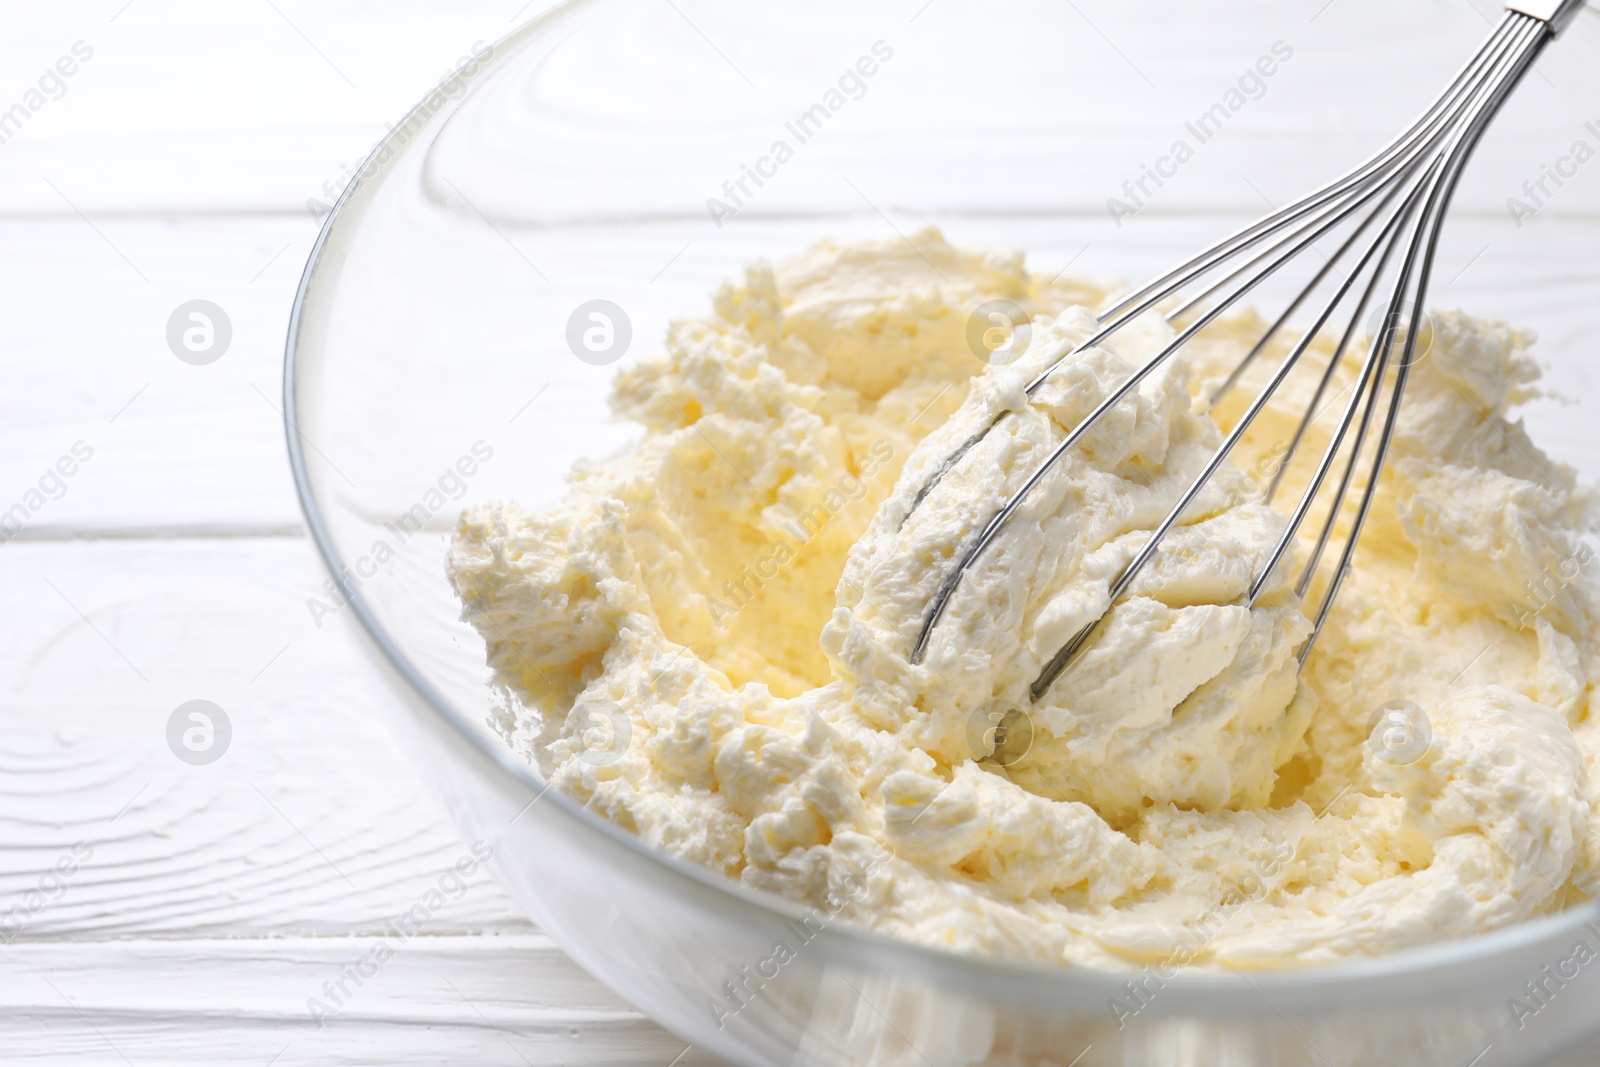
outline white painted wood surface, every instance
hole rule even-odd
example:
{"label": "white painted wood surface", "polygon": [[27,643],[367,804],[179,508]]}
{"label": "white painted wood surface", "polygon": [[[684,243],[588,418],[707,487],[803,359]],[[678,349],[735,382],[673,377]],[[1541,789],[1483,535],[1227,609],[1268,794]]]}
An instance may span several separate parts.
{"label": "white painted wood surface", "polygon": [[[79,440],[95,454],[0,553],[0,912],[16,920],[0,932],[0,1059],[5,1064],[707,1063],[580,972],[480,872],[320,1027],[306,1003],[388,937],[390,920],[429,893],[466,849],[392,747],[374,716],[375,687],[343,627],[313,628],[303,601],[322,582],[293,502],[276,409],[282,334],[294,285],[317,228],[304,203],[335,187],[391,122],[478,40],[492,40],[545,0],[57,0],[0,11],[0,105],[9,105],[79,40],[95,54],[0,150],[0,508],[9,507]],[[1098,109],[1064,101],[1062,122],[1098,150],[1040,166],[1080,168],[1072,187],[1114,190],[1218,82],[1278,35],[1295,34],[1306,63],[1332,63],[1372,43],[1367,2],[1294,3],[1240,40],[1241,2],[1200,5],[1182,32],[1144,34],[1133,9],[1083,0],[1097,33],[1073,44],[1074,62],[1115,90]],[[1298,171],[1294,147],[1313,135],[1348,141],[1352,156],[1393,125],[1380,102],[1421,100],[1437,83],[1427,57],[1463,55],[1478,31],[1441,15],[1446,0],[1406,0],[1393,15],[1411,36],[1377,39],[1393,58],[1394,87],[1354,86],[1349,100],[1307,102],[1286,87],[1161,206],[1160,217],[1114,233],[1097,200],[1038,199],[967,224],[960,239],[1028,246],[1037,262],[1063,264],[1083,250],[1030,241],[1030,212],[1083,215],[1085,242],[1118,249],[1087,269],[1137,272],[1158,265],[1150,225],[1214,235],[1223,216],[1258,208],[1236,177],[1238,158],[1282,140],[1281,194],[1322,175]],[[1508,279],[1540,278],[1550,289],[1541,327],[1557,351],[1600,329],[1600,169],[1574,185],[1551,213],[1509,240],[1500,201],[1531,160],[1563,147],[1572,132],[1534,117],[1505,135],[1511,160],[1477,177],[1447,251],[1442,301],[1491,310]],[[166,351],[162,331],[173,306],[200,295],[225,306],[235,325],[234,349],[213,367],[188,367]],[[211,767],[186,767],[165,748],[164,725],[176,705],[200,697],[226,708],[236,733],[227,759]],[[975,12],[950,0],[885,5],[885,18],[922,47],[958,49]],[[716,279],[689,254],[664,280],[664,300],[695,309]],[[971,174],[890,212],[971,207]],[[546,251],[575,274],[596,270],[575,227]],[[1554,84],[1595,58],[1592,31],[1571,57],[1547,61]],[[1594,370],[1566,361],[1556,381],[1568,393],[1592,392]],[[741,63],[760,64],[771,44],[734,34],[724,42]],[[695,223],[657,223],[640,240],[673,249]],[[1018,63],[1058,61],[1058,54],[1034,41]],[[747,230],[751,255],[771,252],[758,225]],[[1593,441],[1573,438],[1556,451],[1592,455]],[[46,874],[63,857],[79,862],[59,883]],[[841,221],[841,231],[878,225],[865,214]],[[1313,103],[1324,134],[1299,121]]]}

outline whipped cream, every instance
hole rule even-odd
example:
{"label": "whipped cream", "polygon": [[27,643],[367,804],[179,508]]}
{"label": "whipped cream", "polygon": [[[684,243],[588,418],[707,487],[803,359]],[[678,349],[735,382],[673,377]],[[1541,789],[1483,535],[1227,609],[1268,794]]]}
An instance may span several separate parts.
{"label": "whipped cream", "polygon": [[[1600,599],[1587,542],[1595,502],[1571,470],[1543,455],[1512,415],[1538,378],[1527,333],[1457,314],[1435,315],[1353,570],[1305,668],[1296,659],[1309,627],[1283,565],[1252,607],[1244,596],[1285,525],[1260,492],[1319,375],[1297,370],[1123,599],[1112,608],[1107,593],[1272,368],[1255,368],[1215,413],[1198,402],[1265,329],[1252,313],[1224,317],[1143,384],[1046,477],[958,588],[919,665],[907,661],[930,599],[962,550],[1050,449],[1173,331],[1154,315],[1068,361],[1029,404],[1022,389],[1063,348],[1089,337],[1106,288],[1088,279],[1033,277],[1019,254],[961,251],[930,229],[905,242],[819,245],[776,268],[758,262],[716,294],[710,315],[673,324],[662,355],[618,376],[612,407],[648,431],[625,456],[575,468],[565,500],[540,514],[504,502],[462,515],[447,569],[498,679],[496,725],[509,744],[560,788],[659,849],[800,902],[839,904],[843,920],[924,943],[1035,962],[1122,967],[1166,961],[1235,969],[1280,967],[1384,952],[1482,932],[1589,899],[1600,889],[1599,738],[1591,712]],[[1009,366],[986,366],[966,342],[972,309],[995,298],[1017,302],[1033,316],[1029,348]],[[1027,688],[1057,648],[1111,608],[1084,654],[1036,703]],[[995,427],[913,507],[930,477],[962,443],[993,421]],[[1324,421],[1302,447],[1313,458],[1328,439]],[[1306,359],[1325,363],[1332,350],[1319,339]]]}

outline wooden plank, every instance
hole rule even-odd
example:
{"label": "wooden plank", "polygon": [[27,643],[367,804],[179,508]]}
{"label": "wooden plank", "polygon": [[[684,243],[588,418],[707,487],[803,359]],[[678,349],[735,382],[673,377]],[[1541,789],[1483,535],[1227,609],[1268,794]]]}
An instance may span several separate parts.
{"label": "wooden plank", "polygon": [[455,1063],[522,1065],[529,1067],[560,1064],[712,1067],[719,1062],[658,1027],[580,970],[543,936],[526,934],[495,937],[317,938],[279,937],[267,940],[122,941],[90,944],[13,946],[0,952],[5,971],[0,980],[0,1059],[9,1065],[77,1064],[86,1067],[125,1067],[129,1064],[213,1065],[226,1063],[318,1067]]}
{"label": "wooden plank", "polygon": [[[877,39],[897,49],[867,94],[803,152],[819,180],[774,193],[764,209],[855,210],[855,195],[834,179],[842,168],[888,207],[977,213],[1058,212],[1104,215],[1106,200],[1184,137],[1198,154],[1154,200],[1162,211],[1256,210],[1261,193],[1280,200],[1349,167],[1410,122],[1482,39],[1493,2],[1440,0],[1190,4],[1175,0],[1130,7],[1105,0],[1069,5],[1023,0],[981,10],[926,0],[899,0],[828,13],[745,14],[735,5],[652,5],[593,36],[592,56],[543,71],[539,92],[554,102],[518,150],[546,168],[561,197],[639,195],[653,212],[703,217],[705,199],[782,133],[775,119],[806,109]],[[41,73],[81,38],[95,57],[7,143],[0,175],[0,212],[107,215],[144,212],[298,212],[363,158],[373,142],[469,49],[548,6],[546,0],[479,0],[449,5],[287,1],[276,4],[208,4],[201,0],[137,0],[110,20],[126,0],[82,0],[19,15],[16,35],[0,47],[4,70]],[[1459,198],[1470,210],[1504,216],[1506,199],[1584,136],[1600,86],[1600,19],[1585,19],[1546,58],[1488,140]],[[1294,56],[1205,143],[1186,130],[1281,40]],[[1558,194],[1551,212],[1600,214],[1600,173],[1589,167]],[[1047,124],[1023,117],[1017,99],[1052,101]],[[22,97],[33,83],[19,73],[0,102]],[[677,121],[654,136],[652,113]],[[962,56],[960,81],[951,82],[951,56]]]}
{"label": "wooden plank", "polygon": [[[12,252],[0,266],[0,320],[8,324],[0,371],[13,386],[0,397],[0,513],[20,501],[78,440],[95,451],[62,492],[29,517],[24,539],[135,531],[282,533],[298,528],[299,515],[286,465],[278,405],[282,341],[288,303],[315,230],[306,218],[232,218],[205,220],[114,219],[99,224],[106,237],[151,279],[147,284],[90,228],[77,219],[0,223],[0,239]],[[549,419],[565,419],[564,431],[598,434],[606,427],[603,400],[609,374],[570,359],[561,332],[572,307],[600,292],[624,305],[635,322],[634,359],[657,350],[668,318],[702,312],[714,287],[752,257],[779,257],[825,234],[896,239],[891,223],[864,209],[854,214],[804,221],[742,220],[719,231],[707,222],[664,222],[622,229],[571,228],[518,238],[552,282],[541,284],[495,234],[458,286],[460,302],[450,314],[428,310],[443,325],[476,316],[475,307],[518,307],[527,334],[501,342],[502,359],[440,339],[439,357],[481,370],[461,383],[459,399],[430,396],[426,417],[436,432],[415,435],[403,469],[444,469],[470,441],[485,437],[504,457],[472,485],[473,499],[519,494],[549,439]],[[1507,220],[1464,218],[1452,222],[1442,254],[1434,302],[1537,327],[1554,388],[1570,397],[1595,396],[1594,338],[1600,337],[1600,265],[1589,252],[1600,240],[1600,222],[1540,217],[1519,230]],[[1119,231],[1104,219],[921,216],[893,213],[892,225],[908,235],[924,222],[941,223],[952,240],[979,245],[1024,247],[1037,270],[1142,277],[1226,232],[1235,218],[1138,218]],[[180,303],[199,297],[220,304],[233,322],[232,348],[208,367],[181,363],[165,344],[166,319]],[[1588,457],[1600,473],[1584,409],[1540,403],[1540,436],[1565,458]],[[493,400],[506,410],[484,410],[482,379],[499,381]],[[513,424],[518,408],[548,385],[543,400]],[[92,294],[94,312],[85,315],[83,294]]]}

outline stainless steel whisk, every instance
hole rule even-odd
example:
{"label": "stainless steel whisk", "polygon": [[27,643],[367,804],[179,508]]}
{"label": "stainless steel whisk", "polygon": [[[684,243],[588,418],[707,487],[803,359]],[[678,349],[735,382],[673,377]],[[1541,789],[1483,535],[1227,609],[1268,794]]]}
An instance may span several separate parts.
{"label": "stainless steel whisk", "polygon": [[[1253,606],[1293,543],[1354,428],[1354,436],[1325,521],[1294,590],[1303,599],[1320,566],[1378,410],[1388,396],[1368,478],[1344,544],[1299,656],[1302,665],[1322,629],[1351,564],[1389,450],[1419,333],[1426,298],[1443,221],[1459,178],[1485,130],[1545,46],[1565,29],[1583,5],[1583,0],[1510,0],[1505,15],[1470,61],[1416,123],[1362,164],[1325,186],[1243,228],[1099,313],[1101,328],[1081,344],[1064,351],[1026,387],[1031,398],[1072,355],[1106,341],[1131,321],[1198,280],[1215,278],[1165,317],[1175,323],[1196,310],[1199,315],[1073,428],[976,537],[936,591],[909,657],[913,665],[923,661],[933,632],[962,579],[1041,480],[1105,415],[1180,348],[1252,290],[1330,233],[1348,227],[1342,242],[1211,397],[1213,403],[1226,394],[1342,261],[1353,255],[1355,261],[1219,448],[1110,589],[1110,604],[1117,603],[1341,305],[1348,311],[1348,323],[1265,495],[1271,500],[1373,300],[1388,280],[1387,303],[1337,427],[1269,559],[1251,584],[1246,605]],[[1068,667],[1111,608],[1061,647],[1030,687],[1036,702]],[[936,470],[912,503],[915,508],[1007,412],[969,439]],[[1396,250],[1404,252],[1391,270]]]}

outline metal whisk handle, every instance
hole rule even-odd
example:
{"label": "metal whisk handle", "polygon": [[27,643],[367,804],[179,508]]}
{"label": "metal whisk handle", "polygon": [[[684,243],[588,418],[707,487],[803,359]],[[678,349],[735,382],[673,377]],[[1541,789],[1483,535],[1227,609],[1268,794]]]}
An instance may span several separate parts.
{"label": "metal whisk handle", "polygon": [[1508,0],[1506,6],[1507,10],[1527,15],[1545,22],[1550,26],[1552,35],[1558,35],[1565,30],[1577,14],[1585,5],[1586,0]]}

